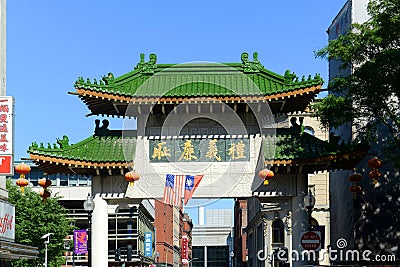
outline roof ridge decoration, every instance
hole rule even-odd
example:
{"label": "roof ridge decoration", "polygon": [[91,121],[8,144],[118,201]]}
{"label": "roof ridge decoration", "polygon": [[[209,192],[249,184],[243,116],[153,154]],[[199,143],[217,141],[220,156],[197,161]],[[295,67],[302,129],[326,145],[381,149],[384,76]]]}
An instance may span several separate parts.
{"label": "roof ridge decoration", "polygon": [[144,61],[145,54],[141,52],[140,56],[140,60],[138,64],[133,68],[136,70],[137,70],[142,73],[147,74],[154,74],[156,69],[157,69],[157,63],[156,65],[157,59],[157,55],[153,53],[149,55],[149,61],[147,62]]}
{"label": "roof ridge decoration", "polygon": [[58,139],[57,137],[56,141],[57,139],[57,144],[59,144],[60,148],[60,149],[64,149],[68,147],[69,145],[69,139],[67,135],[64,135],[62,139]]}
{"label": "roof ridge decoration", "polygon": [[[53,147],[52,148],[51,143],[48,143],[47,148],[45,147],[43,142],[41,142],[39,146],[36,141],[32,142],[31,146],[29,146],[28,150],[34,149],[32,150],[51,151],[61,151],[66,149],[72,146],[72,143],[70,146],[69,141],[69,139],[67,135],[63,135],[62,139],[56,138],[56,143],[53,143]],[[60,147],[57,147],[57,143],[58,145]]]}
{"label": "roof ridge decoration", "polygon": [[241,55],[242,66],[244,74],[245,73],[255,73],[260,72],[260,70],[264,69],[264,66],[259,62],[258,57],[258,52],[254,52],[253,55],[253,61],[250,61],[249,59],[249,55],[247,52],[243,52]]}
{"label": "roof ridge decoration", "polygon": [[[114,83],[114,77],[113,73],[109,72],[107,76],[103,76],[101,81],[104,81],[106,85],[113,85]],[[93,83],[97,85],[97,82],[95,78]],[[90,81],[88,78],[88,82],[90,83]],[[101,82],[100,85],[102,85]]]}

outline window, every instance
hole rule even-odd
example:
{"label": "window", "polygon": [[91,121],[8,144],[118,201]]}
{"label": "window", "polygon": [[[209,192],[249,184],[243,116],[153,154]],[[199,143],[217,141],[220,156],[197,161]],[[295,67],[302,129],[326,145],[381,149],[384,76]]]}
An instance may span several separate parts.
{"label": "window", "polygon": [[199,247],[193,246],[192,251],[192,257],[194,260],[192,262],[192,266],[195,267],[203,267],[204,265],[204,247]]}
{"label": "window", "polygon": [[210,267],[228,267],[229,265],[229,247],[227,246],[208,246],[207,249],[207,266]]}
{"label": "window", "polygon": [[275,244],[284,245],[284,224],[282,220],[280,219],[276,219],[272,224],[272,243]]}

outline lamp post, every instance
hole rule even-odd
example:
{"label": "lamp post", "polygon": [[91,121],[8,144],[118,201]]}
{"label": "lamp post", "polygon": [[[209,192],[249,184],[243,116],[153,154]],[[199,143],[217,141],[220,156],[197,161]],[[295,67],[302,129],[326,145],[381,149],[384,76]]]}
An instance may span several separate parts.
{"label": "lamp post", "polygon": [[315,198],[312,193],[311,190],[309,190],[307,195],[304,198],[304,204],[307,210],[308,216],[308,230],[311,231],[312,229],[312,219],[311,215],[315,204]]}
{"label": "lamp post", "polygon": [[92,213],[95,207],[95,204],[92,197],[91,197],[89,193],[86,200],[85,200],[83,205],[85,210],[88,214],[88,225],[87,236],[88,234],[87,241],[88,260],[88,267],[92,267],[91,248],[91,227],[92,222],[91,221]]}
{"label": "lamp post", "polygon": [[48,266],[47,259],[47,249],[48,249],[47,247],[50,241],[50,236],[54,234],[55,233],[48,233],[46,234],[40,238],[44,239],[45,249],[45,258],[44,267],[47,267]]}

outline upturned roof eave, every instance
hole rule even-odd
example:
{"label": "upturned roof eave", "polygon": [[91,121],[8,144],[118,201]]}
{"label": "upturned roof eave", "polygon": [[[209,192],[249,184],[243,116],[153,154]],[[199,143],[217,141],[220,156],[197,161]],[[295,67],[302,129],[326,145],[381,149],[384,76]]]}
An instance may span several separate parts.
{"label": "upturned roof eave", "polygon": [[80,87],[76,87],[76,92],[69,92],[70,94],[77,95],[81,97],[93,97],[97,99],[104,100],[110,100],[129,103],[154,103],[166,101],[167,102],[174,102],[178,99],[182,101],[184,99],[186,100],[193,99],[194,102],[202,98],[221,100],[226,99],[230,101],[235,100],[243,101],[244,100],[250,100],[267,101],[280,100],[286,97],[296,97],[297,95],[310,94],[318,94],[322,87],[322,82],[321,84],[311,85],[313,86],[294,88],[290,89],[280,92],[276,92],[269,94],[244,94],[239,96],[235,95],[214,95],[194,96],[190,95],[184,96],[173,96],[151,95],[145,95],[141,96],[137,95],[131,96],[131,95],[115,93],[106,92],[90,89]]}

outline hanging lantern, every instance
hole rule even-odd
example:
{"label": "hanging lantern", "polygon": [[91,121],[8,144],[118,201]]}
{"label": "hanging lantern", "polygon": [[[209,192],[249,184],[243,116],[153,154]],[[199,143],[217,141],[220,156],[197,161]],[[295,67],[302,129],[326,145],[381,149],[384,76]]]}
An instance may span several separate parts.
{"label": "hanging lantern", "polygon": [[43,200],[45,200],[51,196],[51,194],[49,190],[45,189],[42,189],[44,190],[40,192],[40,196],[41,196]]}
{"label": "hanging lantern", "polygon": [[378,182],[378,178],[382,177],[382,173],[377,169],[381,167],[382,167],[383,163],[382,160],[377,157],[374,157],[369,160],[368,161],[368,166],[372,169],[369,173],[369,177],[372,179],[372,183],[376,189],[377,188],[380,187],[380,183]]}
{"label": "hanging lantern", "polygon": [[264,169],[259,172],[259,177],[264,180],[263,184],[266,185],[270,184],[269,183],[269,180],[273,178],[274,176],[274,175],[273,171],[272,171],[268,169]]}
{"label": "hanging lantern", "polygon": [[16,183],[20,188],[22,193],[24,193],[24,189],[29,183],[30,182],[26,179],[24,178],[20,178],[18,179],[17,179]]}
{"label": "hanging lantern", "polygon": [[349,181],[351,181],[353,183],[351,187],[350,186],[350,190],[353,194],[354,198],[356,198],[358,192],[359,192],[363,189],[356,183],[358,182],[363,178],[361,174],[356,172],[353,172],[349,177]]}
{"label": "hanging lantern", "polygon": [[133,171],[127,172],[125,175],[125,180],[128,181],[130,186],[133,186],[135,181],[139,180],[140,179],[140,175],[134,170]]}
{"label": "hanging lantern", "polygon": [[377,157],[374,157],[369,160],[368,161],[368,166],[372,169],[377,169],[381,167],[382,167],[383,164],[382,160]]}
{"label": "hanging lantern", "polygon": [[21,163],[16,166],[15,165],[15,170],[19,175],[20,173],[20,178],[25,178],[25,175],[31,171],[31,170],[30,166],[24,163]]}
{"label": "hanging lantern", "polygon": [[40,179],[38,182],[39,185],[45,189],[46,189],[50,186],[51,186],[52,183],[51,180],[50,180],[47,177]]}
{"label": "hanging lantern", "polygon": [[372,169],[369,173],[369,177],[372,179],[372,183],[375,184],[379,181],[377,179],[381,177],[382,175],[381,171],[380,173],[379,170],[375,169]]}
{"label": "hanging lantern", "polygon": [[355,183],[359,182],[362,178],[362,175],[359,173],[355,172],[349,176],[349,180],[354,183]]}
{"label": "hanging lantern", "polygon": [[24,193],[24,187],[26,187],[29,183],[30,182],[26,179],[25,178],[26,174],[28,174],[31,170],[30,166],[24,163],[21,163],[16,166],[15,165],[15,170],[19,175],[20,173],[20,177],[16,182],[16,183],[21,189],[22,193]]}
{"label": "hanging lantern", "polygon": [[376,169],[374,169],[369,172],[369,177],[372,179],[377,179],[381,177],[382,177],[382,173],[378,170]]}
{"label": "hanging lantern", "polygon": [[352,185],[350,188],[350,190],[353,194],[354,199],[355,199],[358,193],[361,192],[362,189],[361,186],[357,185]]}

